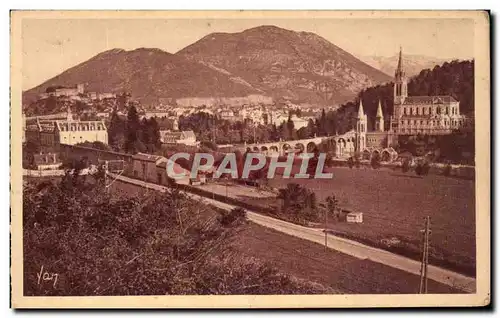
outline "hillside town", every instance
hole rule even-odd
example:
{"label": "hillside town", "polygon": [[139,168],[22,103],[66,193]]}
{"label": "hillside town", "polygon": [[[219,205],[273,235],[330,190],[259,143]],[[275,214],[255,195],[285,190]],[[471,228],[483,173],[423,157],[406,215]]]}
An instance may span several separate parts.
{"label": "hillside town", "polygon": [[[363,62],[314,33],[292,31],[273,26],[260,26],[239,32],[210,34],[172,55],[159,49],[109,49],[55,78],[23,93],[22,134],[23,202],[25,272],[36,272],[41,265],[58,270],[65,279],[59,286],[26,282],[25,289],[28,296],[209,295],[340,294],[472,294],[476,292],[475,183],[474,60],[454,60],[407,75],[404,47],[395,50],[397,58],[389,75]],[[41,241],[53,239],[55,253],[44,252]],[[237,53],[214,58],[215,51],[227,54],[221,47]],[[108,67],[91,77],[88,73],[101,65]]]}

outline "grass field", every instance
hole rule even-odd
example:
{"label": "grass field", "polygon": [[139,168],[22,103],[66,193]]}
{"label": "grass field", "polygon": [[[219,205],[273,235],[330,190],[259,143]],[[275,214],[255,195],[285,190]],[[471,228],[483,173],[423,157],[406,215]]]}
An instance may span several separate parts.
{"label": "grass field", "polygon": [[[322,245],[284,234],[252,223],[248,223],[233,244],[237,250],[244,254],[265,260],[281,270],[302,279],[315,282],[347,294],[378,294],[383,293],[401,294],[418,293],[420,277],[415,275],[368,260],[363,260],[332,250],[325,250]],[[461,293],[457,289],[429,280],[429,293]]]}
{"label": "grass field", "polygon": [[[243,228],[232,244],[237,251],[248,256],[257,258],[263,261],[268,262],[283,272],[288,273],[300,279],[318,283],[343,293],[361,294],[378,293],[414,293],[418,291],[419,277],[384,265],[367,260],[362,260],[331,250],[326,251],[322,245],[284,234],[249,222]],[[117,196],[144,195],[151,191],[132,185],[116,181],[111,187],[112,193]],[[429,293],[458,293],[461,292],[448,286],[429,280]]]}
{"label": "grass field", "polygon": [[331,168],[328,171],[333,173],[333,179],[272,179],[269,184],[275,187],[284,187],[286,183],[293,182],[306,186],[316,192],[318,200],[323,200],[329,195],[335,194],[342,205],[350,207],[354,211],[363,212],[363,224],[330,223],[329,227],[334,233],[364,241],[379,242],[383,239],[397,238],[410,249],[418,253],[421,245],[421,230],[424,226],[424,217],[430,216],[432,233],[430,239],[431,255],[443,261],[458,265],[460,271],[474,276],[475,268],[475,194],[474,181],[446,177],[437,175],[417,176],[413,173],[404,174],[399,171],[367,169]]}

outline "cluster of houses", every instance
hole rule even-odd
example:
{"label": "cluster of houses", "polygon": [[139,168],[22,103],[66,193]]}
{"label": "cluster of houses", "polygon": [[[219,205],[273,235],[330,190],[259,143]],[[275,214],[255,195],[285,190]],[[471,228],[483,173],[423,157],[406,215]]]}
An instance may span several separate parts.
{"label": "cluster of houses", "polygon": [[97,100],[112,99],[116,98],[116,94],[107,92],[106,93],[88,92],[85,91],[85,84],[78,84],[73,87],[65,87],[61,86],[55,87],[49,87],[46,92],[38,95],[39,100],[43,100],[52,97],[63,97],[74,101],[91,102]]}
{"label": "cluster of houses", "polygon": [[[39,169],[54,169],[61,165],[58,153],[60,145],[74,145],[85,143],[99,142],[108,145],[108,130],[103,119],[95,120],[82,120],[75,118],[71,112],[71,108],[69,106],[67,112],[43,116],[27,117],[23,116],[23,130],[22,141],[37,145],[39,148],[39,152],[33,156],[33,164]],[[166,120],[162,122],[164,129],[160,130],[160,139],[163,145],[175,145],[182,144],[190,146],[198,146],[199,144],[193,131],[179,131],[177,120]]]}
{"label": "cluster of houses", "polygon": [[[189,171],[177,163],[169,161],[166,157],[142,153],[138,153],[132,156],[132,174],[135,179],[166,186],[171,185],[173,181],[177,184],[188,185],[198,185],[206,183],[206,174],[201,172],[196,176],[193,179]],[[348,223],[363,223],[363,214],[364,213],[341,209],[343,217],[340,219]],[[171,164],[174,174],[182,174],[185,176],[181,178],[172,179],[168,177],[167,165]]]}
{"label": "cluster of houses", "polygon": [[[164,185],[168,185],[172,182],[167,173],[167,169],[168,159],[162,156],[143,153],[138,153],[132,156],[132,173],[134,178],[148,182]],[[178,174],[183,173],[187,177],[175,179],[175,182],[179,184],[189,184],[190,182],[189,172],[176,163],[173,163],[173,171]]]}

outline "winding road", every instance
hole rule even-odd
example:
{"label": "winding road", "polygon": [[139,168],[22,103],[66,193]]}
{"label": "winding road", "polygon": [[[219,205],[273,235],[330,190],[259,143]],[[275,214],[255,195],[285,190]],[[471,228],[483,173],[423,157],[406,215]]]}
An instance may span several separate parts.
{"label": "winding road", "polygon": [[[352,240],[346,239],[331,235],[327,236],[327,246],[331,249],[363,260],[367,259],[394,268],[420,276],[420,262],[383,250],[371,247]],[[253,212],[247,210],[247,218],[251,221],[262,226],[267,227],[286,234],[323,245],[325,241],[325,235],[322,229],[310,228],[288,222]],[[432,265],[428,265],[428,278],[437,282],[471,293],[476,292],[476,279],[448,270]],[[120,181],[159,191],[165,191],[166,187],[126,177],[108,173],[110,177]],[[189,196],[225,210],[231,210],[237,206],[210,199],[191,193],[185,193]]]}

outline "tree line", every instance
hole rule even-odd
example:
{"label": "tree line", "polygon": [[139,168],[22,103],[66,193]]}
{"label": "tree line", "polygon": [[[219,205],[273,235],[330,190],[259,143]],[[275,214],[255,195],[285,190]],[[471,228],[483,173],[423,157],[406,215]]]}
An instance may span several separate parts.
{"label": "tree line", "polygon": [[120,151],[130,153],[144,152],[153,153],[161,148],[161,142],[160,129],[157,121],[154,117],[149,119],[144,118],[140,121],[136,107],[132,105],[129,106],[126,118],[119,116],[116,107],[111,115],[108,127],[108,144],[116,151]]}

